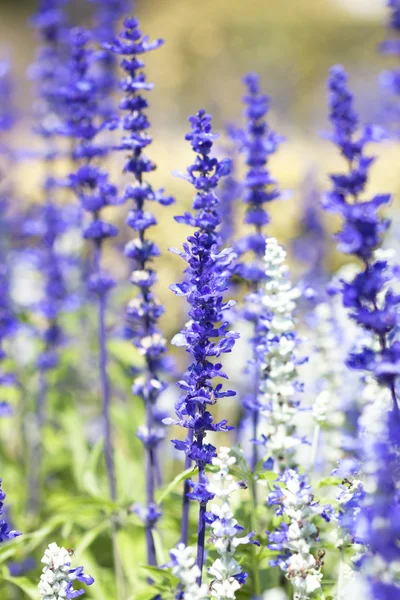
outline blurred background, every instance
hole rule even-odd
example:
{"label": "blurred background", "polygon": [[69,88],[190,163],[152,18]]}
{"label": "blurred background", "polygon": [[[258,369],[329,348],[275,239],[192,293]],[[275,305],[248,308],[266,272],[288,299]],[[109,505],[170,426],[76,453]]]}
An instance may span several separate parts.
{"label": "blurred background", "polygon": [[[146,56],[148,79],[156,84],[154,90],[148,94],[154,142],[148,151],[159,167],[151,180],[177,197],[177,207],[163,208],[161,222],[153,232],[161,247],[159,295],[168,308],[164,326],[170,338],[180,328],[183,306],[167,287],[182,278],[183,261],[167,252],[168,246],[179,246],[188,233],[188,229],[175,223],[173,216],[190,207],[192,191],[187,183],[173,176],[173,170],[183,171],[192,160],[189,144],[183,140],[188,127],[187,118],[201,107],[212,113],[216,130],[222,133],[229,122],[242,127],[243,75],[250,71],[259,72],[265,93],[271,96],[270,126],[287,138],[270,162],[271,171],[282,190],[288,190],[287,200],[273,203],[270,233],[287,246],[296,276],[301,277],[302,265],[293,257],[291,240],[300,234],[306,196],[312,187],[315,192],[313,203],[319,204],[320,193],[328,187],[328,173],[335,169],[344,169],[335,147],[322,136],[329,129],[327,121],[326,78],[331,64],[342,63],[347,68],[359,111],[363,120],[378,123],[382,121],[386,99],[379,83],[380,72],[392,66],[389,58],[380,55],[376,46],[385,39],[388,14],[385,0],[287,0],[283,2],[260,0],[137,0],[135,6],[142,30],[152,38],[163,37],[166,45]],[[35,2],[27,0],[0,0],[0,56],[10,60],[14,73],[16,103],[20,112],[17,136],[12,139],[14,147],[32,147],[38,143],[31,132],[32,85],[26,74],[35,52],[35,41],[29,18],[36,9]],[[371,191],[395,192],[400,182],[398,144],[389,142],[379,146],[379,159],[372,172]],[[18,202],[40,202],[40,168],[23,163],[17,170]],[[128,270],[119,248],[110,248],[108,258],[121,283],[122,304],[129,295]],[[72,22],[90,25],[93,3],[89,0],[71,0],[67,5]],[[337,255],[327,235],[326,267],[330,271],[340,266],[344,255]],[[115,156],[110,167],[112,179],[121,183],[121,156]],[[334,230],[338,223],[332,217],[320,214],[328,231]],[[113,218],[123,224],[127,206],[113,211]],[[236,217],[238,238],[244,209],[238,206]],[[393,208],[391,215],[395,222],[392,236],[397,237],[396,213]],[[226,144],[222,138],[221,153]]]}
{"label": "blurred background", "polygon": [[[164,325],[170,338],[180,327],[183,307],[168,289],[170,284],[181,279],[183,265],[180,259],[167,252],[168,246],[179,246],[188,233],[187,228],[176,224],[173,217],[191,206],[192,191],[187,183],[173,176],[173,170],[183,171],[192,160],[189,144],[183,140],[188,127],[187,118],[201,107],[212,113],[216,130],[222,133],[229,122],[242,127],[243,75],[251,70],[260,73],[263,90],[271,96],[270,126],[287,138],[270,162],[271,171],[282,189],[288,191],[286,200],[272,203],[270,232],[286,245],[297,277],[302,275],[302,265],[293,257],[291,241],[301,233],[306,197],[313,188],[315,205],[319,204],[320,194],[329,187],[328,172],[344,169],[335,147],[322,136],[329,128],[327,121],[326,78],[331,64],[342,63],[346,67],[362,120],[382,123],[386,98],[379,82],[380,73],[392,66],[391,59],[380,55],[376,46],[385,39],[388,14],[385,0],[288,0],[284,2],[257,0],[137,0],[135,6],[142,30],[152,38],[163,37],[166,45],[146,56],[148,79],[156,84],[154,90],[148,94],[154,142],[148,152],[158,165],[152,181],[177,197],[177,207],[163,208],[159,226],[153,231],[164,253],[158,264],[161,274],[158,293],[168,309]],[[35,52],[35,38],[28,20],[37,7],[32,0],[0,0],[0,56],[10,60],[14,71],[16,103],[20,112],[17,133],[13,138],[14,147],[33,147],[38,143],[31,132],[32,85],[26,74]],[[396,193],[400,180],[399,168],[400,151],[397,143],[389,142],[379,146],[379,158],[372,172],[371,193],[376,191]],[[17,169],[18,203],[40,202],[40,168],[22,163]],[[118,247],[110,247],[108,259],[121,283],[122,304],[129,295],[128,268]],[[93,3],[89,0],[71,0],[67,5],[73,23],[90,25]],[[328,271],[334,270],[343,262],[343,256],[336,254],[328,234],[325,260]],[[110,165],[112,179],[121,184],[121,156],[115,156]],[[329,233],[338,226],[333,217],[320,214]],[[113,211],[113,219],[123,224],[127,206]],[[237,238],[240,234],[243,207],[237,206]],[[391,213],[394,223],[392,237],[397,238],[396,211],[394,207]],[[221,138],[220,152],[226,147],[226,141]]]}

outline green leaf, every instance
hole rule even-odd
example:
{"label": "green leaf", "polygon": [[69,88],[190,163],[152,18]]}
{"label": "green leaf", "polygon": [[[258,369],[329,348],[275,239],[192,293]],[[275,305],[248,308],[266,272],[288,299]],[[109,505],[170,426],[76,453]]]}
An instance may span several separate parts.
{"label": "green leaf", "polygon": [[104,441],[101,437],[92,449],[86,462],[86,465],[83,472],[83,478],[81,485],[83,484],[83,488],[93,497],[97,498],[101,498],[103,495],[98,484],[98,478],[96,473],[99,461],[103,454]]}
{"label": "green leaf", "polygon": [[133,365],[143,364],[143,358],[138,351],[129,341],[113,339],[108,341],[107,348],[111,356],[118,360],[122,363],[130,367]]}
{"label": "green leaf", "polygon": [[135,593],[135,595],[131,597],[132,599],[137,600],[152,600],[155,596],[155,594],[154,587],[149,585],[145,588],[142,589]]}
{"label": "green leaf", "polygon": [[110,527],[110,523],[108,520],[104,520],[95,527],[87,532],[85,535],[83,535],[76,549],[76,554],[78,555],[83,553],[93,542],[101,533]]}
{"label": "green leaf", "polygon": [[141,570],[145,572],[152,579],[153,579],[156,585],[164,584],[168,584],[174,587],[179,583],[178,579],[168,570],[157,567],[145,565],[141,565]]}
{"label": "green leaf", "polygon": [[12,584],[19,588],[20,590],[24,592],[27,597],[33,600],[38,600],[38,593],[37,584],[33,584],[28,578],[24,577],[12,577],[11,575],[7,575],[7,570],[3,569],[0,576],[2,580]]}
{"label": "green leaf", "polygon": [[324,478],[318,482],[318,484],[314,487],[319,488],[331,486],[338,486],[343,480],[343,478],[339,477],[331,476],[327,476],[329,477]]}
{"label": "green leaf", "polygon": [[197,471],[197,467],[192,467],[184,471],[174,478],[170,484],[166,487],[158,498],[157,501],[158,504],[162,504],[164,501],[174,490],[181,482],[189,478],[194,475]]}

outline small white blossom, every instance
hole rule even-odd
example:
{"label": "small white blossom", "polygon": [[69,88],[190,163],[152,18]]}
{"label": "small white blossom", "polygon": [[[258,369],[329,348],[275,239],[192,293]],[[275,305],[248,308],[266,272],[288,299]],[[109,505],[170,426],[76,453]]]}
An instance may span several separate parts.
{"label": "small white blossom", "polygon": [[321,516],[322,509],[314,500],[313,491],[305,476],[299,475],[297,471],[288,469],[279,479],[281,485],[276,485],[274,491],[269,494],[268,505],[279,505],[278,514],[284,515],[284,521],[278,529],[269,535],[269,544],[279,551],[278,564],[293,585],[294,599],[299,600],[309,600],[316,590],[320,590],[322,575],[320,571],[324,552],[320,548],[317,560],[312,552],[318,543],[318,529],[314,521]]}
{"label": "small white blossom", "polygon": [[209,597],[207,584],[198,585],[197,580],[200,575],[200,570],[196,563],[194,552],[192,548],[186,546],[181,542],[178,546],[170,551],[172,562],[172,573],[178,578],[183,589],[183,600],[208,600]]}
{"label": "small white blossom", "polygon": [[208,488],[220,502],[220,504],[214,503],[210,504],[210,511],[215,518],[211,525],[212,534],[211,539],[219,555],[209,569],[209,573],[213,578],[210,588],[210,596],[219,600],[234,600],[236,592],[240,589],[241,585],[237,578],[243,571],[234,556],[235,550],[241,544],[246,544],[250,542],[250,536],[237,537],[238,523],[234,516],[230,504],[230,495],[240,488],[229,472],[229,468],[236,463],[235,457],[231,456],[229,448],[220,447],[217,457],[213,458],[213,465],[218,467],[218,471],[212,475]]}
{"label": "small white blossom", "polygon": [[60,547],[55,543],[51,543],[46,550],[41,562],[45,564],[40,579],[38,587],[41,600],[63,600],[69,598],[73,590],[71,589],[72,581],[77,579],[84,582],[90,586],[94,581],[92,577],[84,574],[82,568],[71,569],[71,559],[69,551],[65,547]]}
{"label": "small white blossom", "polygon": [[265,375],[261,382],[260,389],[262,406],[261,414],[266,417],[267,423],[261,432],[267,440],[268,456],[273,458],[278,471],[282,472],[285,467],[294,466],[294,458],[297,446],[302,442],[295,434],[294,419],[297,411],[296,388],[297,372],[295,350],[296,346],[294,313],[296,306],[296,300],[299,296],[299,291],[292,287],[288,274],[288,269],[285,263],[287,254],[274,237],[266,239],[265,268],[267,279],[265,286],[265,293],[261,299],[269,314],[263,368]]}

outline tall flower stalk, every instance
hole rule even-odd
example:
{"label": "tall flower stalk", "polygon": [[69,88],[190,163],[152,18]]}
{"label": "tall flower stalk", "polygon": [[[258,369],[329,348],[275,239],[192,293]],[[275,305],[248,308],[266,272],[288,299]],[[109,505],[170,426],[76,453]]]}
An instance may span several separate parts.
{"label": "tall flower stalk", "polygon": [[[365,491],[359,496],[357,513],[351,510],[355,503],[343,508],[344,515],[349,512],[353,517],[350,521],[360,542],[366,546],[366,552],[363,560],[374,598],[385,599],[399,597],[400,583],[397,575],[399,560],[398,542],[399,538],[398,519],[399,502],[397,485],[398,475],[399,435],[400,415],[396,382],[400,368],[400,343],[398,339],[398,314],[399,298],[391,283],[396,276],[396,268],[392,268],[385,253],[380,250],[383,235],[391,223],[380,216],[379,209],[390,202],[390,194],[379,194],[368,200],[363,199],[370,168],[376,157],[366,155],[365,147],[368,143],[381,141],[384,134],[377,128],[365,125],[358,136],[359,121],[353,106],[353,97],[347,86],[347,74],[341,65],[331,68],[328,81],[330,117],[333,133],[330,138],[339,148],[348,165],[348,173],[331,175],[333,189],[325,196],[325,208],[340,214],[344,222],[341,230],[336,236],[341,251],[356,258],[361,267],[351,279],[341,281],[340,292],[350,316],[364,333],[360,346],[350,353],[346,364],[352,369],[361,370],[364,376],[366,388],[370,386],[368,382],[371,378],[390,395],[391,411],[377,402],[382,396],[377,386],[372,401],[363,409],[358,423],[359,431],[358,449],[366,479]],[[369,419],[370,427],[365,425]]]}
{"label": "tall flower stalk", "polygon": [[100,167],[96,161],[105,156],[107,148],[96,140],[104,126],[99,109],[98,88],[90,70],[94,57],[92,48],[89,44],[91,36],[86,30],[79,28],[72,29],[69,37],[70,49],[70,57],[68,68],[70,76],[68,82],[60,92],[63,115],[63,134],[71,140],[73,145],[72,158],[76,166],[76,171],[69,176],[69,185],[79,199],[85,215],[90,217],[84,224],[82,236],[92,244],[92,266],[88,284],[91,292],[97,297],[98,319],[99,367],[101,388],[103,403],[103,422],[105,441],[105,457],[110,497],[116,501],[116,491],[115,470],[112,443],[112,429],[110,413],[110,384],[107,370],[108,362],[106,343],[106,310],[107,294],[115,285],[114,281],[101,265],[105,239],[117,236],[118,228],[104,220],[102,213],[104,207],[117,203],[117,188],[109,183],[107,172]]}
{"label": "tall flower stalk", "polygon": [[252,358],[247,367],[249,378],[253,382],[253,390],[245,397],[244,408],[251,418],[252,436],[253,445],[252,450],[251,466],[254,471],[259,459],[258,452],[258,429],[260,413],[259,388],[260,384],[259,376],[260,370],[259,346],[262,342],[264,331],[257,328],[263,313],[259,295],[265,276],[263,261],[265,252],[266,233],[265,228],[270,219],[265,206],[282,195],[268,168],[268,160],[277,150],[282,138],[270,129],[267,119],[271,99],[260,90],[259,75],[250,73],[243,78],[248,92],[244,95],[246,127],[245,131],[237,131],[234,135],[238,140],[240,151],[244,154],[247,170],[243,185],[243,200],[246,206],[244,224],[252,227],[252,232],[243,237],[234,247],[239,257],[250,254],[253,259],[238,263],[235,272],[250,286],[250,292],[244,300],[245,305],[243,316],[253,326],[252,347]]}
{"label": "tall flower stalk", "polygon": [[296,453],[301,440],[296,431],[295,417],[297,413],[299,404],[298,395],[301,389],[297,371],[298,358],[295,351],[298,343],[296,333],[294,315],[299,291],[293,287],[288,276],[288,268],[286,264],[286,253],[275,238],[269,237],[266,242],[266,247],[264,260],[266,280],[261,298],[266,314],[264,321],[265,335],[263,344],[258,350],[262,357],[260,379],[260,396],[261,412],[266,418],[266,425],[260,428],[263,443],[266,447],[267,461],[264,466],[274,470],[278,473],[282,473],[288,468],[296,467],[298,463]]}
{"label": "tall flower stalk", "polygon": [[146,113],[148,103],[142,93],[151,90],[154,84],[147,82],[143,69],[144,63],[139,56],[162,45],[162,39],[151,42],[143,35],[135,18],[124,20],[124,28],[119,38],[108,46],[115,55],[123,57],[121,64],[125,74],[119,85],[125,94],[118,107],[127,114],[120,118],[118,126],[124,133],[117,149],[128,155],[123,170],[133,177],[133,183],[126,187],[124,199],[132,201],[132,208],[127,217],[127,224],[137,235],[125,246],[125,255],[133,262],[131,282],[137,292],[127,307],[128,326],[132,341],[144,358],[145,364],[142,374],[135,379],[133,393],[143,399],[146,415],[146,422],[137,433],[144,446],[146,454],[146,508],[138,511],[146,526],[147,556],[148,564],[156,566],[157,560],[153,532],[161,513],[156,505],[155,496],[159,458],[158,448],[166,433],[157,416],[157,401],[167,384],[161,378],[166,368],[166,341],[160,330],[158,322],[164,310],[154,294],[153,287],[156,282],[156,273],[152,265],[153,259],[160,255],[159,247],[148,237],[148,230],[157,223],[156,216],[147,209],[151,201],[166,206],[175,201],[162,190],[154,190],[150,183],[144,180],[144,176],[156,168],[154,163],[145,155],[144,150],[153,141],[148,132],[150,125]]}
{"label": "tall flower stalk", "polygon": [[172,343],[185,349],[192,357],[192,362],[179,386],[184,392],[175,405],[177,420],[167,419],[167,423],[176,423],[188,431],[186,441],[173,440],[175,447],[185,453],[187,469],[193,461],[198,469],[198,478],[196,482],[188,480],[185,485],[181,540],[186,545],[188,534],[188,500],[196,500],[200,504],[199,512],[196,562],[200,572],[198,579],[200,585],[203,566],[206,522],[205,518],[207,503],[214,496],[208,490],[208,481],[205,470],[216,454],[215,446],[206,442],[207,431],[225,431],[229,429],[226,420],[215,423],[208,407],[216,403],[221,398],[234,395],[233,391],[222,391],[222,384],[212,383],[216,377],[226,377],[221,364],[209,360],[231,350],[238,335],[228,330],[228,324],[224,319],[224,311],[230,308],[234,302],[224,302],[223,295],[227,288],[230,275],[230,265],[234,256],[231,249],[221,251],[217,229],[220,224],[219,200],[214,191],[222,177],[230,172],[230,159],[220,161],[210,155],[213,143],[219,137],[212,132],[211,117],[201,109],[196,116],[190,117],[191,131],[186,136],[196,154],[195,160],[182,177],[195,187],[196,193],[193,202],[194,214],[188,212],[176,218],[176,222],[195,227],[195,232],[189,236],[181,251],[174,249],[187,263],[185,282],[171,286],[173,292],[186,298],[190,306],[189,321],[180,333],[173,338]]}
{"label": "tall flower stalk", "polygon": [[119,21],[131,11],[132,0],[90,0],[94,5],[94,13],[93,17],[94,25],[94,37],[101,47],[96,53],[95,68],[96,81],[98,87],[102,111],[105,117],[112,117],[115,111],[113,96],[115,90],[118,84],[118,66],[116,58],[114,54],[109,52],[106,48],[102,48],[103,44],[111,43],[117,34],[119,25]]}
{"label": "tall flower stalk", "polygon": [[[391,97],[387,106],[387,114],[389,122],[392,124],[397,135],[400,133],[399,123],[400,119],[400,107],[399,103],[400,97],[400,66],[393,67],[381,73],[380,82],[383,88],[386,89]],[[379,45],[379,50],[383,55],[394,56],[400,59],[400,4],[399,0],[385,0],[389,11],[388,28],[390,37]]]}
{"label": "tall flower stalk", "polygon": [[[97,331],[99,354],[99,366],[104,442],[104,454],[109,494],[114,502],[117,498],[117,488],[112,433],[111,408],[111,393],[108,369],[108,359],[106,325],[107,296],[116,283],[103,267],[104,244],[108,238],[115,237],[118,233],[117,227],[104,219],[104,208],[118,203],[116,187],[109,182],[108,174],[100,165],[108,151],[108,147],[99,141],[99,134],[103,131],[105,124],[97,81],[92,71],[93,64],[96,58],[93,50],[91,34],[83,28],[73,28],[69,36],[69,56],[68,67],[69,79],[59,91],[59,98],[62,114],[62,134],[71,140],[71,157],[75,170],[69,177],[68,184],[80,201],[82,212],[83,238],[91,244],[92,250],[88,288],[97,300]],[[124,579],[121,561],[117,546],[117,525],[113,517],[111,524],[111,532],[113,552],[117,583],[117,597],[124,597]]]}
{"label": "tall flower stalk", "polygon": [[[8,231],[7,214],[10,202],[11,187],[6,178],[5,182],[0,180],[0,303],[0,416],[8,416],[12,412],[7,397],[7,390],[14,387],[16,382],[14,374],[6,367],[7,362],[6,339],[17,329],[17,320],[13,312],[9,291],[10,284],[6,258],[10,239]],[[9,146],[7,137],[15,122],[15,113],[13,105],[13,85],[11,77],[9,64],[5,61],[0,61],[0,157],[1,171],[5,172],[9,166],[12,151]]]}
{"label": "tall flower stalk", "polygon": [[44,278],[44,299],[37,308],[45,322],[42,334],[43,346],[37,361],[39,373],[39,387],[36,399],[36,413],[37,431],[32,450],[32,461],[29,506],[33,513],[37,512],[39,501],[42,453],[41,432],[45,423],[48,391],[48,376],[50,371],[56,368],[59,361],[58,349],[63,336],[59,320],[59,316],[66,293],[63,271],[56,249],[56,241],[68,226],[56,201],[57,190],[59,183],[55,174],[55,165],[60,149],[58,143],[60,131],[60,124],[58,108],[58,90],[65,80],[66,37],[68,30],[67,21],[63,6],[66,0],[40,0],[38,11],[32,21],[32,26],[36,29],[40,44],[30,73],[36,85],[38,97],[34,115],[35,123],[35,131],[43,140],[43,160],[45,168],[45,175],[42,185],[44,204],[36,216],[38,222],[34,229],[40,236],[40,254],[39,261]]}
{"label": "tall flower stalk", "polygon": [[376,158],[366,155],[365,148],[368,143],[382,141],[382,133],[379,129],[371,126],[365,126],[358,137],[356,134],[359,124],[357,115],[353,107],[353,97],[347,86],[347,75],[342,66],[336,66],[331,69],[328,82],[330,117],[333,130],[330,138],[338,147],[348,166],[347,174],[331,174],[332,190],[325,195],[324,204],[326,209],[340,214],[344,221],[341,231],[334,236],[341,251],[356,258],[361,264],[361,270],[349,281],[342,281],[341,290],[344,305],[349,311],[350,317],[372,337],[372,344],[368,346],[364,344],[360,350],[351,353],[347,362],[350,368],[359,369],[372,374],[380,384],[386,385],[391,390],[394,412],[399,413],[399,407],[395,383],[400,366],[400,342],[396,341],[395,334],[397,319],[398,296],[388,287],[391,271],[386,258],[376,258],[374,251],[381,243],[383,233],[387,230],[390,222],[379,215],[379,209],[390,202],[390,194],[379,194],[368,200],[363,200],[362,195],[365,191],[370,168]]}

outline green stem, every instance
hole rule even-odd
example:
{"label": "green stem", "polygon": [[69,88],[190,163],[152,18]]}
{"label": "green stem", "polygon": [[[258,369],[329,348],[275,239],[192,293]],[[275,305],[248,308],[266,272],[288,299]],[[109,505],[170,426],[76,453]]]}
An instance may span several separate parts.
{"label": "green stem", "polygon": [[125,582],[121,559],[119,554],[117,542],[117,524],[114,518],[112,518],[111,525],[111,533],[112,545],[113,559],[115,571],[116,581],[116,588],[117,600],[124,600],[126,597]]}
{"label": "green stem", "polygon": [[[251,544],[252,569],[254,581],[255,595],[256,600],[261,597],[261,588],[258,565],[257,556],[257,548],[255,544]],[[250,527],[250,531],[256,531],[255,522],[256,503],[255,492],[255,485],[254,476],[252,475],[249,487],[250,493]]]}

